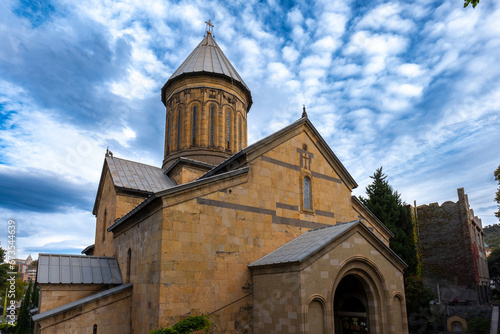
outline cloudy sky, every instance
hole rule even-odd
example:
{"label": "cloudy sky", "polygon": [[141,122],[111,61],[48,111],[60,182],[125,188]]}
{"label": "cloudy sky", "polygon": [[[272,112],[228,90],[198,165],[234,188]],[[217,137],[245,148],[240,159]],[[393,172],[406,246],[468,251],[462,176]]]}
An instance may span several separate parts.
{"label": "cloudy sky", "polygon": [[483,0],[475,9],[463,7],[463,0],[369,1],[275,1],[149,0],[139,1],[1,0],[0,8],[0,241],[7,246],[7,219],[16,219],[18,257],[45,252],[77,253],[94,242],[95,220],[91,212],[107,146],[116,156],[158,166],[162,162],[165,113],[159,90],[173,72],[203,38],[206,20],[213,20],[215,39],[252,91],[254,103],[249,114],[249,143],[253,142],[299,119],[304,104],[313,123],[359,184],[354,194],[362,196],[376,168],[383,166],[391,185],[400,192],[405,202],[421,204],[457,200],[456,188],[464,187],[472,206],[485,225],[496,223],[494,195],[496,188],[493,172],[500,162],[500,5],[497,1]]}

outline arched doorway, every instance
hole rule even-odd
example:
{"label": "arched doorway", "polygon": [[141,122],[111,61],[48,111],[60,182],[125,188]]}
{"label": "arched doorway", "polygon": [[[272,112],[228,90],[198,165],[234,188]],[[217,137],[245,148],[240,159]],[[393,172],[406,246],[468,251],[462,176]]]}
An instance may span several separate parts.
{"label": "arched doorway", "polygon": [[363,283],[354,275],[350,274],[345,276],[339,283],[335,291],[334,304],[334,313],[335,333],[342,334],[369,334],[369,311],[367,295]]}

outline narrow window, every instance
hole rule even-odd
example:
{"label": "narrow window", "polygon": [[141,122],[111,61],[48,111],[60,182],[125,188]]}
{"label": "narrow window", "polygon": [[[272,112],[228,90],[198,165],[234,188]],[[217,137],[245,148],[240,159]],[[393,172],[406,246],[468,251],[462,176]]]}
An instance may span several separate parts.
{"label": "narrow window", "polygon": [[309,178],[308,177],[304,177],[303,182],[303,187],[304,205],[304,209],[307,210],[311,210],[311,182]]}
{"label": "narrow window", "polygon": [[210,110],[210,146],[213,147],[214,145],[214,107],[212,106]]}
{"label": "narrow window", "polygon": [[181,149],[180,148],[181,129],[181,109],[179,109],[178,112],[178,123],[177,140],[177,150]]}
{"label": "narrow window", "polygon": [[243,149],[242,148],[242,130],[241,121],[241,117],[239,117],[238,120],[238,130],[239,134],[238,132],[239,140],[239,150]]}
{"label": "narrow window", "polygon": [[195,105],[193,108],[193,116],[192,133],[192,145],[195,145],[196,143],[196,113],[197,109]]}
{"label": "narrow window", "polygon": [[97,326],[98,328],[97,324],[94,324],[93,329],[93,334],[97,334]]}
{"label": "narrow window", "polygon": [[126,281],[128,283],[130,283],[131,271],[131,250],[130,248],[128,249],[127,258]]}
{"label": "narrow window", "polygon": [[107,218],[107,211],[105,208],[104,215],[104,216],[102,224],[102,240],[104,241],[106,237]]}
{"label": "narrow window", "polygon": [[167,125],[167,148],[166,150],[168,155],[170,149],[170,145],[171,127],[171,115],[169,115]]}
{"label": "narrow window", "polygon": [[230,149],[230,110],[227,110],[226,121],[226,148],[229,149]]}

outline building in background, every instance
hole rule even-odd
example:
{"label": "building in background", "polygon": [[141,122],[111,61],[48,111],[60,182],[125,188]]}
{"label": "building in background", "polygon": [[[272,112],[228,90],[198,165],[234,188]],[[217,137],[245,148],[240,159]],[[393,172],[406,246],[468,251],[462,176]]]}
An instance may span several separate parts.
{"label": "building in background", "polygon": [[37,268],[36,263],[33,263],[33,260],[30,254],[27,259],[23,260],[24,259],[16,259],[14,260],[16,265],[18,266],[18,270],[20,277],[23,281],[28,282],[35,279],[36,278]]}
{"label": "building in background", "polygon": [[447,201],[440,205],[433,203],[426,205],[422,205],[417,208],[419,241],[419,247],[421,255],[425,284],[436,293],[438,303],[445,303],[456,302],[479,305],[489,303],[489,277],[481,219],[477,217],[469,206],[468,198],[463,188],[458,188],[458,202]]}

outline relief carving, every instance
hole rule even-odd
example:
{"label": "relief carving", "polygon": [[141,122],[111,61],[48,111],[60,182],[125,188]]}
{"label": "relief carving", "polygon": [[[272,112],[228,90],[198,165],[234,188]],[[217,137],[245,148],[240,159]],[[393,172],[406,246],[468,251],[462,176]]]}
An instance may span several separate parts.
{"label": "relief carving", "polygon": [[214,89],[210,89],[209,94],[209,98],[215,99],[216,98],[216,94],[218,92]]}

